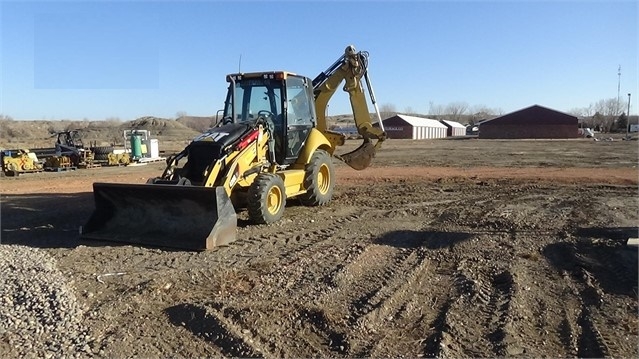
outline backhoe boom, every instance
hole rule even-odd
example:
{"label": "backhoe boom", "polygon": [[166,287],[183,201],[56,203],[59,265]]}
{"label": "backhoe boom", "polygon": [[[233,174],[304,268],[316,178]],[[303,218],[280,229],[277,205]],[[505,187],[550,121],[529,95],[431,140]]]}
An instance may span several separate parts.
{"label": "backhoe boom", "polygon": [[[354,151],[337,157],[356,170],[361,170],[368,167],[377,150],[386,137],[372,87],[367,70],[368,64],[368,52],[357,52],[353,46],[348,46],[342,56],[325,71],[319,74],[313,81],[315,104],[318,122],[316,128],[325,134],[334,147],[344,144],[344,136],[328,130],[326,115],[328,104],[340,83],[345,82],[343,90],[349,93],[350,102],[357,131],[364,138],[364,143]],[[375,109],[379,127],[374,127],[371,122],[370,114],[362,84],[363,78]],[[378,139],[376,143],[372,145],[371,139]]]}

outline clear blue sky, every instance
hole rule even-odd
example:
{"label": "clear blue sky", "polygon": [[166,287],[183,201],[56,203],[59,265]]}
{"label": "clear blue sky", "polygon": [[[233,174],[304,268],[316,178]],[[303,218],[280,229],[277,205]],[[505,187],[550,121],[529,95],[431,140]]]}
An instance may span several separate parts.
{"label": "clear blue sky", "polygon": [[[639,108],[638,62],[638,1],[258,1],[109,1],[33,2],[0,0],[1,38],[0,113],[18,119],[102,119],[114,116],[126,121],[142,116],[174,117],[179,110],[197,116],[213,115],[222,107],[226,89],[225,74],[237,71],[241,57],[241,71],[288,70],[313,78],[336,60],[348,44],[370,53],[370,74],[379,105],[392,105],[399,111],[428,112],[431,102],[438,105],[460,102],[500,109],[506,113],[535,104],[566,111],[617,96],[618,66],[621,66],[621,99],[632,93],[632,114]],[[329,108],[329,115],[350,113],[347,94],[339,90]]]}

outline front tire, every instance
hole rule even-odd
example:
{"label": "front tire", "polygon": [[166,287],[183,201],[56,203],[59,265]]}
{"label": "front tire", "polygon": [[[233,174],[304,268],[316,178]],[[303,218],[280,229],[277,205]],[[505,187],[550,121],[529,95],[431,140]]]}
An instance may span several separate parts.
{"label": "front tire", "polygon": [[279,220],[283,215],[286,204],[286,195],[284,183],[280,176],[270,173],[260,173],[251,185],[248,192],[248,206],[247,206],[249,218],[254,222],[260,224],[270,224]]}
{"label": "front tire", "polygon": [[319,149],[315,151],[305,169],[304,187],[308,190],[305,194],[300,197],[304,205],[313,206],[319,206],[327,204],[332,198],[334,187],[334,166],[330,155],[325,151]]}

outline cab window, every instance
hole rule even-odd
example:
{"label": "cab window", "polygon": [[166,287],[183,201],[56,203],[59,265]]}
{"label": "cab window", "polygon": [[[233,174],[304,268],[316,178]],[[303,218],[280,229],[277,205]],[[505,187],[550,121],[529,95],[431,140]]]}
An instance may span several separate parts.
{"label": "cab window", "polygon": [[306,79],[292,76],[287,79],[286,95],[287,93],[287,117],[289,125],[311,125],[313,120],[311,101],[308,96]]}
{"label": "cab window", "polygon": [[[277,81],[273,81],[262,79],[248,79],[250,80],[239,81],[235,83],[235,120],[239,122],[248,121],[256,119],[260,113],[264,116],[273,116],[275,118],[282,113],[281,106],[282,93],[281,86]],[[230,92],[225,111],[226,116],[230,116],[231,110]]]}

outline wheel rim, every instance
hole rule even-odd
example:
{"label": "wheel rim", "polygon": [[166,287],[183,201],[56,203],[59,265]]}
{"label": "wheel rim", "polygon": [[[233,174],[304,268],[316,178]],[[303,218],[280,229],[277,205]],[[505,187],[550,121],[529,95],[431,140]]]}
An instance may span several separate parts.
{"label": "wheel rim", "polygon": [[319,169],[318,173],[317,178],[318,189],[320,193],[325,194],[328,192],[330,185],[330,171],[327,165],[322,165]]}
{"label": "wheel rim", "polygon": [[273,186],[269,191],[267,195],[267,208],[268,212],[272,214],[276,214],[279,210],[281,206],[282,196],[282,192],[278,186]]}

